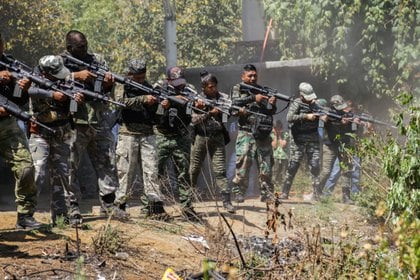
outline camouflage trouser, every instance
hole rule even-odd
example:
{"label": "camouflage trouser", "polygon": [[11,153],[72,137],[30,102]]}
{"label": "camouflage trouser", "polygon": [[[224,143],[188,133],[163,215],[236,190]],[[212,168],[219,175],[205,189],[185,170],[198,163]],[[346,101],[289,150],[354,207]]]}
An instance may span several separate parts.
{"label": "camouflage trouser", "polygon": [[51,190],[51,214],[53,221],[59,215],[66,215],[67,211],[65,195],[70,196],[75,194],[75,190],[70,188],[69,179],[69,164],[71,139],[72,135],[70,126],[69,124],[61,127],[55,127],[56,133],[53,135],[47,132],[42,132],[42,128],[40,128],[40,134],[32,134],[29,140],[29,144],[35,168],[35,181],[39,190],[40,186],[47,185]]}
{"label": "camouflage trouser", "polygon": [[271,138],[261,139],[257,140],[253,137],[252,133],[240,130],[237,137],[236,144],[236,173],[233,182],[234,186],[232,190],[233,193],[240,193],[245,194],[248,186],[249,174],[253,159],[256,159],[259,171],[259,179],[261,196],[267,196],[274,191],[271,180],[272,175],[273,153],[271,143]]}
{"label": "camouflage trouser", "polygon": [[308,161],[309,169],[312,179],[312,186],[314,190],[317,194],[320,194],[319,185],[320,161],[320,142],[295,143],[292,139],[290,147],[290,155],[288,167],[286,174],[285,183],[284,181],[282,192],[286,194],[289,194],[294,178],[297,172],[305,153]]}
{"label": "camouflage trouser", "polygon": [[282,180],[286,172],[288,161],[287,159],[274,159],[274,162],[272,172],[272,183],[273,183],[275,187],[275,191],[281,191],[281,188]]}
{"label": "camouflage trouser", "polygon": [[226,175],[225,157],[225,149],[224,138],[223,134],[219,134],[209,137],[205,137],[198,135],[196,135],[194,143],[192,147],[190,161],[190,173],[192,186],[196,188],[198,177],[200,173],[203,162],[208,152],[209,156],[209,167],[211,161],[213,165],[213,169],[215,176],[215,181],[216,185],[220,190],[222,194],[230,193],[228,186],[228,183]]}
{"label": "camouflage trouser", "polygon": [[9,118],[0,119],[0,155],[9,165],[10,163],[16,181],[15,186],[15,192],[17,208],[17,212],[21,214],[33,214],[37,203],[37,191],[34,179],[34,168],[31,156],[29,151],[27,138],[17,124],[16,119],[12,117],[7,117]]}
{"label": "camouflage trouser", "polygon": [[[189,207],[192,202],[193,190],[190,182],[189,167],[189,163],[191,144],[190,140],[188,136],[172,135],[157,134],[156,138],[158,150],[158,167],[161,183],[169,186],[168,180],[162,176],[165,172],[165,169],[169,160],[173,161],[174,168],[177,175],[180,202],[182,207]],[[164,183],[168,181],[168,185]]]}
{"label": "camouflage trouser", "polygon": [[144,194],[147,196],[149,200],[158,201],[163,201],[158,180],[157,152],[156,143],[156,135],[150,135],[146,136],[138,135],[132,135],[120,134],[119,136],[116,153],[117,155],[117,165],[119,181],[120,186],[116,194],[116,204],[124,204],[130,196],[137,175],[138,165],[141,165],[144,190]]}
{"label": "camouflage trouser", "polygon": [[344,151],[342,151],[339,147],[331,145],[323,145],[323,150],[322,169],[320,177],[320,189],[322,192],[328,179],[334,166],[337,157],[340,163],[340,167],[345,178],[345,183],[342,189],[344,195],[348,195],[350,192],[352,181],[351,183],[353,163],[352,162],[352,158],[346,155]]}
{"label": "camouflage trouser", "polygon": [[[73,189],[77,187],[76,178],[76,170],[84,167],[79,165],[82,152],[87,152],[91,161],[98,180],[99,193],[101,200],[102,206],[108,207],[115,199],[115,193],[118,188],[118,178],[115,160],[115,146],[114,137],[110,129],[99,127],[95,127],[88,125],[75,125],[71,148],[70,167],[70,183]],[[77,211],[78,209],[72,206],[78,206],[78,201],[76,196],[72,195],[69,197],[70,205],[70,211]]]}

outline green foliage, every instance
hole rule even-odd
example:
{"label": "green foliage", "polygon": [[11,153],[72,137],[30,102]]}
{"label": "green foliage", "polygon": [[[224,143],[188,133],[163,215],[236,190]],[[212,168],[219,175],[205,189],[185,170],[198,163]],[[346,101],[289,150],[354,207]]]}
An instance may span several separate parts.
{"label": "green foliage", "polygon": [[413,82],[415,70],[411,65],[418,60],[420,47],[419,43],[418,12],[418,1],[381,0],[365,1],[356,0],[346,1],[311,0],[285,1],[265,0],[266,12],[268,17],[272,17],[275,21],[279,40],[280,48],[283,52],[280,59],[312,57],[317,59],[316,72],[321,74],[326,78],[343,85],[340,88],[357,101],[368,94],[379,97],[386,95],[393,96],[397,95],[403,84]]}
{"label": "green foliage", "polygon": [[58,52],[64,41],[64,32],[68,27],[69,17],[58,4],[57,1],[48,0],[28,1],[11,0],[9,1],[2,1],[0,8],[1,15],[0,20],[1,31],[6,39],[6,52],[10,51],[13,55],[29,64],[34,65],[40,57],[44,55]]}

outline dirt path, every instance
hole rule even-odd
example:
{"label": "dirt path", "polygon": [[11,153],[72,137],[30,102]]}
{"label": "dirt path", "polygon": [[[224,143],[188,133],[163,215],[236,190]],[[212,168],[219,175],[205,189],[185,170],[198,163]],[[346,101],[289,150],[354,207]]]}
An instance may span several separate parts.
{"label": "dirt path", "polygon": [[[129,224],[111,220],[110,224],[112,231],[108,235],[109,244],[104,247],[120,246],[117,256],[113,253],[99,254],[92,240],[99,240],[98,234],[106,234],[104,228],[108,219],[92,215],[89,210],[97,202],[84,203],[86,228],[78,231],[80,241],[79,254],[83,256],[84,261],[76,261],[77,249],[76,230],[68,227],[62,229],[56,228],[38,231],[18,231],[14,229],[16,214],[12,211],[0,211],[0,277],[6,279],[19,279],[26,276],[30,279],[73,279],[77,273],[86,275],[86,279],[160,279],[167,268],[171,267],[177,271],[199,272],[201,267],[202,260],[208,257],[224,259],[222,250],[233,246],[231,240],[228,247],[222,243],[232,239],[226,226],[219,216],[215,202],[197,203],[196,210],[202,214],[206,225],[194,224],[182,221],[177,208],[172,206],[168,211],[177,218],[170,223],[152,221],[139,217],[139,207],[135,206],[128,208],[132,218]],[[319,225],[326,238],[335,239],[334,233],[345,227],[349,227],[352,232],[364,239],[374,238],[376,228],[367,221],[359,207],[334,203],[314,204],[300,200],[291,200],[280,205],[279,210],[286,218],[286,231],[283,225],[278,225],[279,239],[300,235],[306,229]],[[242,237],[258,236],[263,237],[267,218],[265,204],[256,199],[249,199],[243,204],[239,204],[237,214],[226,216],[236,235]],[[48,212],[36,212],[36,218],[43,222],[48,222]],[[209,247],[206,249],[203,242],[198,242],[199,237],[205,239]],[[232,249],[231,256],[235,256],[236,251]],[[292,219],[288,218],[291,211]]]}

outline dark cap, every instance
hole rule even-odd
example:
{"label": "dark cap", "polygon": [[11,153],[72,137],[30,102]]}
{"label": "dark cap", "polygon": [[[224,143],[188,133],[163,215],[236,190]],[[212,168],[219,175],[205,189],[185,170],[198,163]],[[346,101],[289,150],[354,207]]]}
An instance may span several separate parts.
{"label": "dark cap", "polygon": [[136,58],[130,60],[127,65],[126,72],[136,74],[145,72],[146,70],[147,69],[145,60],[141,58]]}
{"label": "dark cap", "polygon": [[168,69],[167,74],[167,78],[169,82],[172,86],[177,87],[181,85],[185,85],[186,84],[186,80],[185,78],[183,69],[177,66],[176,66]]}

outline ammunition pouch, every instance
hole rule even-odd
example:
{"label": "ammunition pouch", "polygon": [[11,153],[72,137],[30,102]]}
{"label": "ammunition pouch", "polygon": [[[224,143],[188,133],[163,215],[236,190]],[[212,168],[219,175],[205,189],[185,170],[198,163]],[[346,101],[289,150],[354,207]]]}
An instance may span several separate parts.
{"label": "ammunition pouch", "polygon": [[273,128],[273,117],[269,115],[265,116],[266,117],[259,116],[255,118],[254,124],[252,127],[252,133],[255,139],[265,139],[270,136],[271,133]]}

